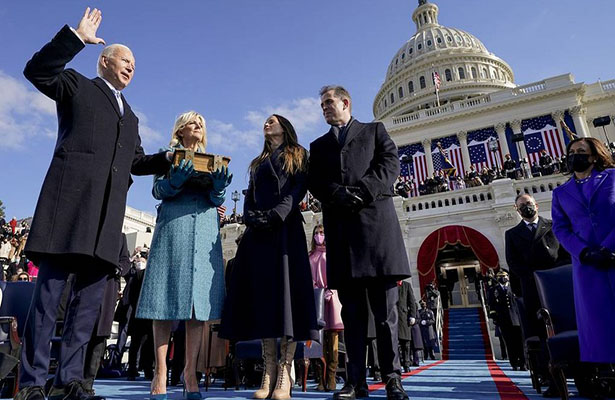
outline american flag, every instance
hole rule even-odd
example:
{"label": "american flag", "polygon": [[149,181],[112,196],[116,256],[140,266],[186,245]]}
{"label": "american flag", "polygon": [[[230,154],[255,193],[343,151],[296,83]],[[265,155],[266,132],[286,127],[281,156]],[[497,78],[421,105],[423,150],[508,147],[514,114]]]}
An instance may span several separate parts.
{"label": "american flag", "polygon": [[527,151],[529,159],[532,165],[539,163],[540,153],[543,149],[553,158],[558,158],[565,154],[565,148],[562,142],[557,128],[555,122],[549,114],[544,116],[522,121],[522,131],[524,134],[524,141]]}
{"label": "american flag", "polygon": [[427,177],[427,165],[423,145],[419,143],[400,147],[398,151],[400,158],[404,158],[406,162],[401,162],[401,169],[400,178],[405,181],[410,179],[414,179],[412,196],[418,195],[418,187],[419,183],[424,181]]}
{"label": "american flag", "polygon": [[461,148],[456,134],[451,136],[432,140],[432,156],[434,167],[434,171],[439,171],[445,167],[445,161],[443,156],[437,146],[438,143],[441,143],[443,151],[452,165],[457,171],[457,175],[463,176],[465,172],[463,165]]}
{"label": "american flag", "polygon": [[433,71],[432,75],[433,81],[435,88],[436,92],[439,91],[441,83],[441,79],[440,76],[437,71]]}
{"label": "american flag", "polygon": [[498,145],[499,143],[498,137],[493,127],[489,128],[468,132],[468,147],[470,158],[470,163],[475,166],[476,170],[479,172],[486,167],[492,169],[497,167],[502,168],[503,164],[501,149],[501,146],[495,154],[488,149],[489,142],[492,138],[498,140]]}

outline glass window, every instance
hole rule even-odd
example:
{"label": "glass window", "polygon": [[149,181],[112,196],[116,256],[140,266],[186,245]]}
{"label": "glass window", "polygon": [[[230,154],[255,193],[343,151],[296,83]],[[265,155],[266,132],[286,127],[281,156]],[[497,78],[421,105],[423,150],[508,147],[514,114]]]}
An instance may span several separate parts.
{"label": "glass window", "polygon": [[420,88],[423,89],[426,87],[426,83],[425,78],[424,76],[421,76],[419,80],[420,84]]}
{"label": "glass window", "polygon": [[442,38],[440,37],[437,38],[437,43],[440,44],[442,43]]}
{"label": "glass window", "polygon": [[446,69],[445,71],[445,75],[446,81],[452,81],[452,74],[450,69]]}
{"label": "glass window", "polygon": [[465,71],[463,67],[459,67],[458,70],[460,80],[461,79],[465,79]]}
{"label": "glass window", "polygon": [[408,89],[409,93],[413,93],[414,92],[414,88],[413,81],[409,81],[408,85]]}
{"label": "glass window", "polygon": [[404,94],[403,93],[403,89],[404,88],[400,87],[398,89],[398,96],[400,99],[403,98]]}
{"label": "glass window", "polygon": [[417,47],[418,47],[419,51],[420,50],[422,49],[422,45],[420,42]]}
{"label": "glass window", "polygon": [[476,79],[477,77],[477,72],[475,67],[472,67],[471,70],[472,79]]}
{"label": "glass window", "polygon": [[432,46],[432,41],[430,40],[428,40],[427,43],[428,46]]}
{"label": "glass window", "polygon": [[395,100],[394,98],[394,94],[392,92],[390,95],[390,100],[391,104],[393,104]]}
{"label": "glass window", "polygon": [[413,53],[413,49],[411,46],[409,49],[409,54],[412,54]]}

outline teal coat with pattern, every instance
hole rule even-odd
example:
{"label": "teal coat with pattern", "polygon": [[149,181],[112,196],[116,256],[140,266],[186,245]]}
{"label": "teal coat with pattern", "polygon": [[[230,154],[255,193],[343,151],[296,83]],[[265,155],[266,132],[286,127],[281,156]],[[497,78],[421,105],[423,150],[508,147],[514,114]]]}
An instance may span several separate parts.
{"label": "teal coat with pattern", "polygon": [[154,177],[153,196],[163,202],[159,205],[157,219],[137,310],[137,318],[160,320],[189,320],[194,315],[197,320],[204,321],[220,318],[225,294],[222,247],[221,243],[217,207],[223,203],[225,193],[186,187],[175,190],[170,186],[168,177],[163,176]]}

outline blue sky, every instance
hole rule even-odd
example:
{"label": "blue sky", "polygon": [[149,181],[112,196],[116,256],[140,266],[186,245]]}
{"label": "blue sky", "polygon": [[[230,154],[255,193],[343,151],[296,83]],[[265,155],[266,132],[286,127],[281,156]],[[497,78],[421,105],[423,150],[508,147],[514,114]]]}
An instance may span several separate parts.
{"label": "blue sky", "polygon": [[[373,120],[372,101],[383,81],[387,67],[393,55],[416,31],[411,15],[417,4],[416,0],[249,0],[151,1],[43,1],[22,0],[0,2],[0,152],[3,168],[0,196],[8,216],[27,217],[32,215],[55,142],[56,121],[54,104],[40,94],[23,78],[22,71],[26,61],[66,23],[76,26],[86,6],[97,7],[104,13],[99,35],[108,43],[121,42],[132,48],[136,58],[135,78],[124,94],[141,119],[141,133],[146,151],[152,152],[167,144],[175,117],[182,112],[193,109],[205,115],[208,127],[208,152],[229,155],[233,158],[231,169],[235,176],[229,191],[247,188],[247,165],[262,149],[262,122],[274,111],[286,116],[295,124],[301,143],[307,147],[309,142],[327,130],[321,116],[317,94],[321,86],[332,83],[345,85],[352,94],[354,115],[360,120]],[[578,82],[614,79],[615,56],[609,44],[615,34],[611,20],[615,12],[615,2],[603,0],[543,0],[539,1],[467,0],[433,0],[440,8],[439,23],[468,31],[478,37],[489,50],[508,62],[514,70],[516,83],[525,84],[570,71]],[[151,195],[151,177],[137,177],[128,197],[129,206],[153,213],[156,202]],[[94,77],[96,61],[102,47],[89,45],[68,65],[88,76]],[[232,207],[229,193],[226,205]]]}

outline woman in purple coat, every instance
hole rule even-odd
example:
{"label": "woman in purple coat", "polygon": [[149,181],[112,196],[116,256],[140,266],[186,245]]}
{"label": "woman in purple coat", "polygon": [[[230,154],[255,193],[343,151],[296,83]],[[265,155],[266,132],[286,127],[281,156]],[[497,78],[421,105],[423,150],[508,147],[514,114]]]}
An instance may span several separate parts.
{"label": "woman in purple coat", "polygon": [[554,190],[552,205],[553,230],[557,238],[573,258],[573,279],[574,295],[581,356],[581,361],[599,363],[615,363],[615,346],[613,346],[613,335],[615,331],[615,232],[615,170],[610,153],[601,142],[593,138],[581,138],[571,141],[567,147],[567,159],[569,170],[574,172],[570,180]]}

